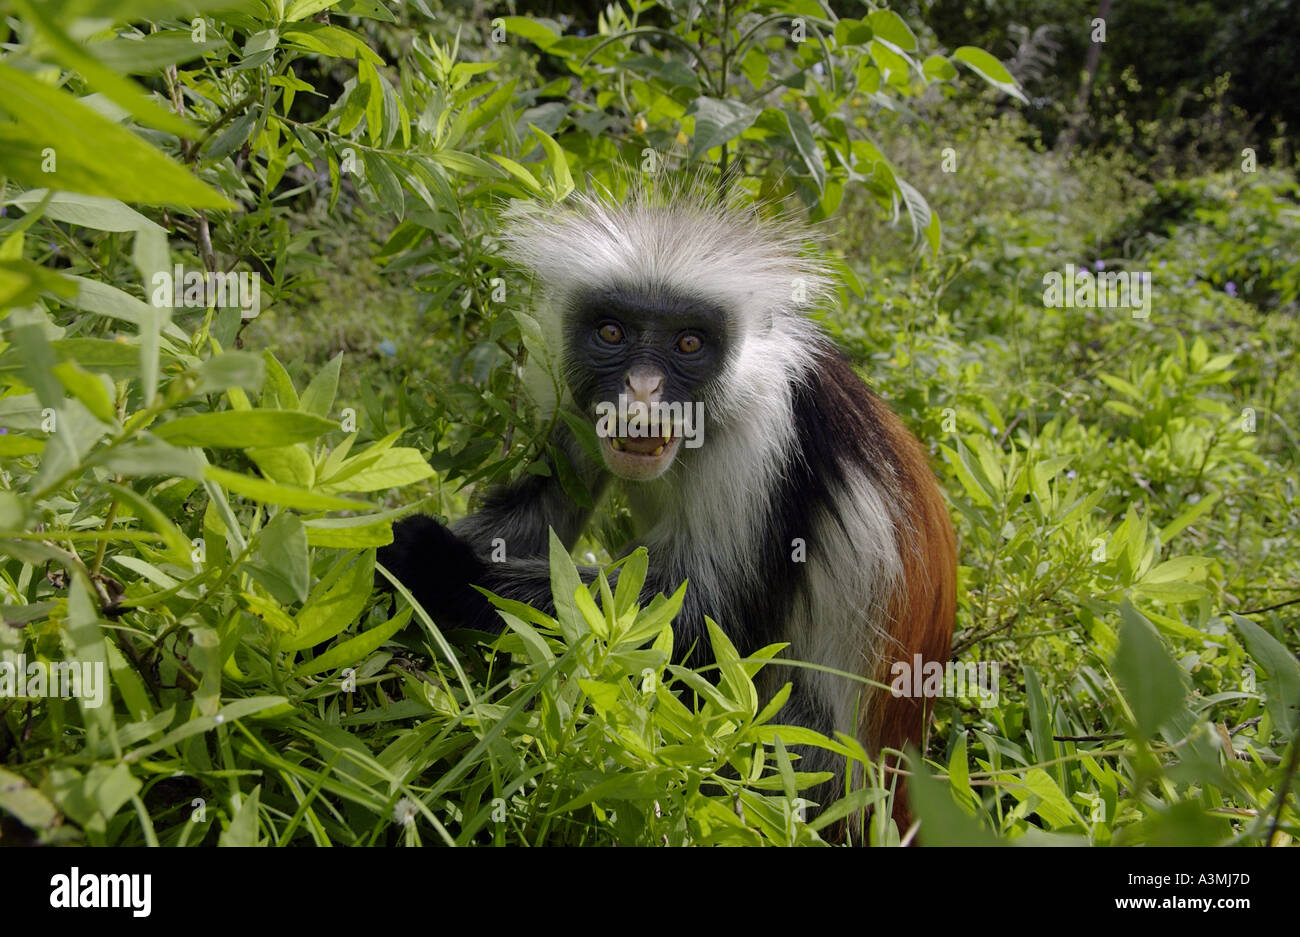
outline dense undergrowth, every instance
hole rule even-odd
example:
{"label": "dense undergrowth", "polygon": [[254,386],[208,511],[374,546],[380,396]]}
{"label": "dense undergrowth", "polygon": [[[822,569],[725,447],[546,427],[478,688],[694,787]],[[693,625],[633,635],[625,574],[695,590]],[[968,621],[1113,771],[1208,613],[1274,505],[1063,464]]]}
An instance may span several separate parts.
{"label": "dense undergrowth", "polygon": [[[105,677],[103,706],[28,689],[0,697],[0,836],[5,841],[106,844],[806,844],[849,815],[869,842],[896,843],[889,778],[850,738],[822,739],[776,722],[781,701],[758,698],[753,674],[781,664],[777,647],[740,657],[720,621],[711,635],[720,667],[704,675],[672,665],[670,621],[681,594],[636,607],[645,553],[626,558],[616,587],[581,588],[569,554],[552,546],[556,616],[502,601],[503,637],[445,632],[402,592],[375,591],[375,551],[410,510],[457,517],[490,480],[567,468],[529,426],[514,367],[533,343],[525,284],[497,256],[497,214],[507,198],[558,198],[589,177],[615,185],[646,153],[751,162],[753,193],[806,206],[844,282],[823,323],[932,452],[962,541],[956,659],[998,665],[997,699],[944,698],[911,787],[924,842],[1289,843],[1296,832],[1300,590],[1297,325],[1300,195],[1289,167],[1201,166],[1155,183],[1121,153],[1045,151],[1005,99],[1016,85],[975,50],[941,51],[921,28],[883,12],[827,24],[808,4],[736,5],[730,23],[655,20],[715,58],[717,35],[762,40],[702,78],[670,47],[574,36],[526,18],[457,24],[366,3],[206,6],[202,44],[193,19],[152,22],[125,2],[104,23],[15,2],[20,25],[0,68],[5,216],[0,221],[0,592],[6,660],[88,663]],[[1148,307],[1046,306],[1045,276],[1065,269],[1148,275]],[[262,308],[159,302],[157,274],[183,270],[259,272]],[[794,744],[821,744],[868,768],[866,784],[809,821]],[[625,511],[611,503],[577,552],[600,558],[628,532]],[[787,24],[802,14],[821,42],[790,43]],[[957,64],[994,88],[961,83]],[[615,17],[606,34],[638,28]]]}

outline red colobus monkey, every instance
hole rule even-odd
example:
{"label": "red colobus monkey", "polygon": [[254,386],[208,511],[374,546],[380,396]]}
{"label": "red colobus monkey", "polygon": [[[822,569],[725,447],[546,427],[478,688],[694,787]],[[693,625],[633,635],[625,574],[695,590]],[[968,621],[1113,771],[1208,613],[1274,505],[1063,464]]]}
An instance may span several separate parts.
{"label": "red colobus monkey", "polygon": [[[618,205],[612,199],[582,198],[569,208],[516,211],[507,235],[508,255],[534,274],[542,292],[535,314],[557,359],[558,382],[538,370],[530,381],[543,414],[566,407],[598,428],[600,461],[577,443],[561,419],[556,441],[593,493],[621,488],[651,562],[644,600],[691,580],[674,631],[677,651],[695,648],[690,664],[707,663],[706,615],[718,622],[743,656],[773,642],[789,642],[788,656],[889,683],[893,661],[947,661],[954,623],[956,570],[954,532],[924,450],[800,308],[824,296],[828,284],[823,268],[800,252],[801,230],[720,199],[680,193],[658,197],[643,192]],[[488,493],[481,510],[447,528],[424,516],[406,520],[379,557],[439,622],[500,631],[496,612],[470,584],[546,609],[552,607],[547,557],[550,528],[571,548],[591,513],[571,500],[552,476],[529,476]],[[871,754],[921,740],[928,716],[927,703],[818,671],[769,665],[760,673],[769,694],[791,680],[792,692],[777,721],[856,735]],[[674,415],[647,436],[599,425],[622,397],[628,413],[642,407]],[[843,772],[843,758],[805,746],[799,770]],[[495,538],[505,541],[507,561],[489,561]]]}

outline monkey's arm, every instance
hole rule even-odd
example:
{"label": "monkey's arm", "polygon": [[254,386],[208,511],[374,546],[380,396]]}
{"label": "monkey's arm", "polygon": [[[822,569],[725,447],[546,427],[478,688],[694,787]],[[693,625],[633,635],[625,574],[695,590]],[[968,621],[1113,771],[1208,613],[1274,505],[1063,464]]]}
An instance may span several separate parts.
{"label": "monkey's arm", "polygon": [[[554,529],[566,547],[571,549],[592,513],[569,497],[554,471],[548,477],[528,476],[490,491],[479,511],[447,527],[424,515],[407,518],[394,527],[394,542],[380,550],[378,560],[403,583],[437,623],[498,632],[502,624],[491,604],[472,586],[477,585],[501,596],[530,604],[548,613],[552,608],[549,572],[549,530]],[[563,424],[555,439],[580,478],[597,498],[605,476],[575,442]],[[584,578],[595,577],[595,569],[584,571]]]}

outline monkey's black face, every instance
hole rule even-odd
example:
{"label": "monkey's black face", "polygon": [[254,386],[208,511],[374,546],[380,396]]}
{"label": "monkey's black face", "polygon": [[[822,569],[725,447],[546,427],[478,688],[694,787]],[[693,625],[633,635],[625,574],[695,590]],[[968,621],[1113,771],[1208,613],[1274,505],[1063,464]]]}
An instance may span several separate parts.
{"label": "monkey's black face", "polygon": [[609,288],[593,291],[578,298],[571,308],[565,340],[565,375],[575,403],[594,421],[606,467],[617,476],[632,480],[650,480],[664,473],[673,462],[683,444],[692,449],[703,442],[705,404],[732,348],[726,311],[699,299],[663,290]]}

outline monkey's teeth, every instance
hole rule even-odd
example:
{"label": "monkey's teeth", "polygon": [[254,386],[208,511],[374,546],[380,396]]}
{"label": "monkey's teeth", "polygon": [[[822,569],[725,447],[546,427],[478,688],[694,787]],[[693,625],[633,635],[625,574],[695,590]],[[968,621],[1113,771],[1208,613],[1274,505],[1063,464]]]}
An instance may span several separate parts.
{"label": "monkey's teeth", "polygon": [[653,449],[652,455],[656,457],[662,455],[666,446],[661,445],[654,450]]}

